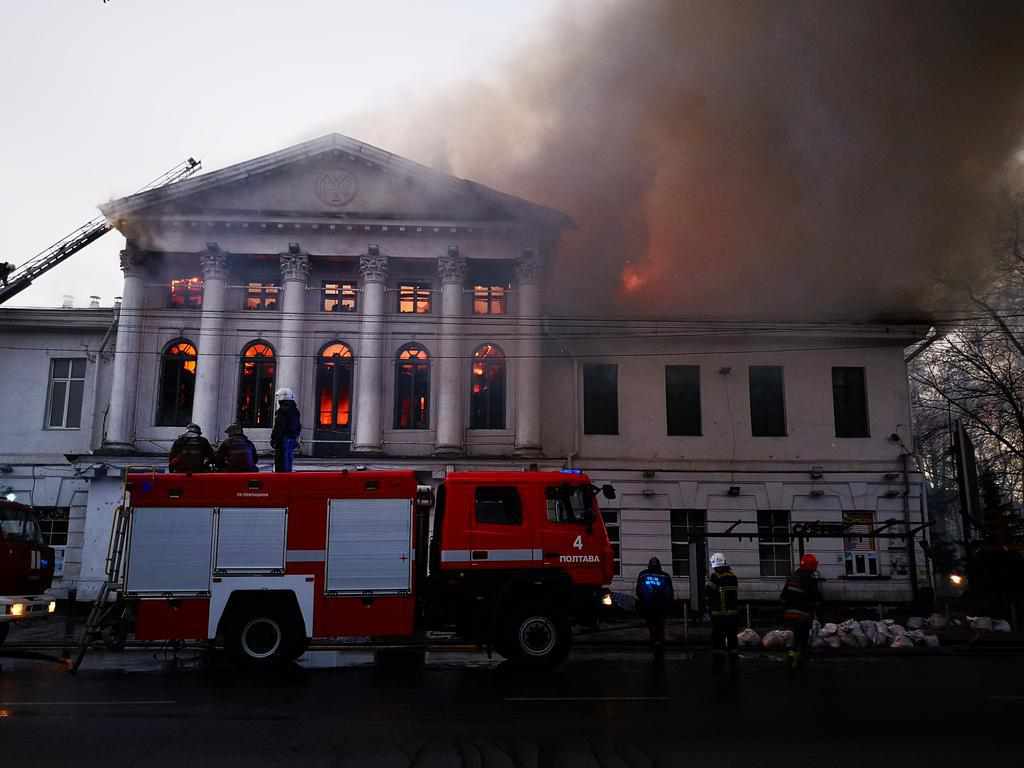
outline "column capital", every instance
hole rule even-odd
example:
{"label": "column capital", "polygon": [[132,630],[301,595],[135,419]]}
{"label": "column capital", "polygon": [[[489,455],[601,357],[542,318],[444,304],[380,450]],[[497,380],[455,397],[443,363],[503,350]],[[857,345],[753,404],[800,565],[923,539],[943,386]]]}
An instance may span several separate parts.
{"label": "column capital", "polygon": [[460,285],[465,282],[467,271],[467,260],[460,255],[457,248],[451,247],[446,255],[439,257],[438,262],[438,273],[441,280],[442,284],[447,284],[456,283]]}
{"label": "column capital", "polygon": [[219,246],[215,243],[207,243],[207,250],[200,254],[200,263],[204,280],[226,279],[227,275],[227,270],[228,254],[220,250]]}
{"label": "column capital", "polygon": [[120,267],[125,277],[134,276],[138,276],[141,272],[145,264],[145,254],[135,246],[129,243],[119,254],[120,262]]}
{"label": "column capital", "polygon": [[290,243],[288,252],[280,254],[280,268],[283,281],[298,281],[304,284],[307,282],[310,270],[310,260],[308,254],[302,251],[297,243]]}
{"label": "column capital", "polygon": [[543,259],[537,252],[530,250],[526,250],[518,260],[515,265],[515,274],[517,283],[535,285],[539,282],[541,273],[543,268]]}
{"label": "column capital", "polygon": [[367,283],[383,283],[387,282],[389,271],[389,260],[387,256],[381,255],[377,246],[370,246],[366,255],[360,256],[359,268],[362,280]]}

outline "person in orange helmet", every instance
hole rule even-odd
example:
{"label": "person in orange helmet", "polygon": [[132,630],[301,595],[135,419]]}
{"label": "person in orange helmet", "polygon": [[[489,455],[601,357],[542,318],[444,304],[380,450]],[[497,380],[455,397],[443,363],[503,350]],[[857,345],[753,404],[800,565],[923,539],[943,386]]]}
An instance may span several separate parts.
{"label": "person in orange helmet", "polygon": [[792,630],[794,637],[794,647],[788,652],[788,664],[791,671],[795,671],[803,666],[806,660],[812,624],[815,614],[821,604],[821,596],[816,575],[818,561],[815,555],[809,553],[802,556],[799,567],[787,580],[781,596],[784,608],[783,618],[787,629]]}

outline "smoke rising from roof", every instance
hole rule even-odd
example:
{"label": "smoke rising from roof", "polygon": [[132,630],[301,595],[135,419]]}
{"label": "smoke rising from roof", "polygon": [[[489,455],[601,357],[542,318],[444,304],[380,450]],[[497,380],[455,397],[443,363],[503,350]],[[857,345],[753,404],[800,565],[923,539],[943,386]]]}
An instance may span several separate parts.
{"label": "smoke rising from roof", "polygon": [[662,0],[575,5],[512,59],[500,81],[478,82],[344,126],[347,132],[431,164],[443,146],[452,172],[569,213],[579,227],[564,236],[550,287],[566,310],[635,312],[784,318],[821,317],[863,318],[926,314],[944,301],[942,283],[984,271],[994,221],[1024,130],[1024,3],[923,1],[832,3],[810,0],[784,3]]}

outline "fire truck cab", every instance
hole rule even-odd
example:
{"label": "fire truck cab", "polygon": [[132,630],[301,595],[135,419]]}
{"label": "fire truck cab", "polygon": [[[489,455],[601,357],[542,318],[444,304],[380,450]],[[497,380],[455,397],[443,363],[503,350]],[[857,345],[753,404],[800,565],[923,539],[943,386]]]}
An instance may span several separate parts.
{"label": "fire truck cab", "polygon": [[597,493],[584,474],[551,472],[451,473],[438,489],[435,505],[429,487],[418,487],[414,471],[343,471],[266,474],[129,474],[126,488],[124,549],[118,587],[121,598],[131,603],[137,640],[215,640],[243,663],[267,664],[299,656],[310,640],[352,636],[411,640],[427,629],[453,629],[463,638],[493,647],[506,656],[540,663],[557,661],[569,650],[571,618],[594,611],[612,575],[612,552],[596,501]]}
{"label": "fire truck cab", "polygon": [[51,587],[54,571],[54,551],[44,543],[37,519],[31,507],[0,499],[0,644],[6,639],[12,624],[46,618],[54,613],[57,604],[44,592]]}

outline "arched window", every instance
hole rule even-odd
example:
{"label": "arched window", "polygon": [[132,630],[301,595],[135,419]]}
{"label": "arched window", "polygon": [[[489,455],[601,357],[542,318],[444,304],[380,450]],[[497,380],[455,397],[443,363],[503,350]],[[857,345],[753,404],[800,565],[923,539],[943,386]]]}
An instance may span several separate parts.
{"label": "arched window", "polygon": [[328,345],[321,351],[317,366],[317,388],[318,426],[326,428],[349,427],[351,422],[352,366],[352,352],[348,346],[338,341]]}
{"label": "arched window", "polygon": [[491,344],[486,344],[475,350],[471,366],[470,429],[505,429],[506,395],[506,373],[505,356],[499,347]]}
{"label": "arched window", "polygon": [[158,400],[156,426],[185,426],[191,421],[197,366],[197,349],[191,342],[185,339],[177,339],[167,345],[162,355],[158,394]]}
{"label": "arched window", "polygon": [[242,426],[267,428],[272,426],[274,403],[276,364],[274,350],[267,342],[255,341],[245,347],[241,356],[237,416]]}
{"label": "arched window", "polygon": [[400,350],[396,363],[395,390],[395,417],[394,424],[396,429],[429,429],[430,373],[429,356],[425,349],[417,345],[409,345]]}

